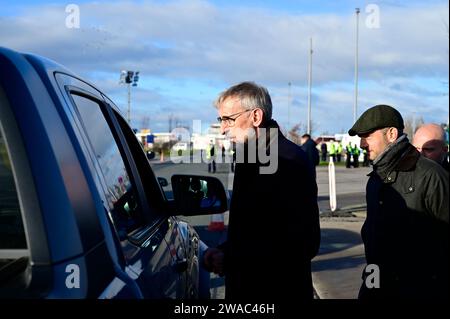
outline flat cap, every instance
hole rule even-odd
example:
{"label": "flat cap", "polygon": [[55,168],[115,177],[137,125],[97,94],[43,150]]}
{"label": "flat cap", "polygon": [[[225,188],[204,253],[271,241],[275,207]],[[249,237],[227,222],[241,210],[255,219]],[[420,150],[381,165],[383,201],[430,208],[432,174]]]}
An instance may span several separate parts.
{"label": "flat cap", "polygon": [[369,133],[378,129],[389,127],[395,127],[402,130],[404,129],[404,124],[403,119],[401,115],[397,110],[392,107],[388,105],[377,105],[370,108],[364,112],[354,124],[352,128],[348,132],[350,136],[359,135]]}

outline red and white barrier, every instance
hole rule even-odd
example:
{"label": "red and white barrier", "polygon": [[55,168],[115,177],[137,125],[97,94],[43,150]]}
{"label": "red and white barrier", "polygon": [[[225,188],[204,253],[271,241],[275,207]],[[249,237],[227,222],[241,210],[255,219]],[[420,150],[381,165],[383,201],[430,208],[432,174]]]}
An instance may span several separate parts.
{"label": "red and white barrier", "polygon": [[224,214],[213,214],[211,217],[210,223],[208,227],[208,231],[224,231],[225,229]]}

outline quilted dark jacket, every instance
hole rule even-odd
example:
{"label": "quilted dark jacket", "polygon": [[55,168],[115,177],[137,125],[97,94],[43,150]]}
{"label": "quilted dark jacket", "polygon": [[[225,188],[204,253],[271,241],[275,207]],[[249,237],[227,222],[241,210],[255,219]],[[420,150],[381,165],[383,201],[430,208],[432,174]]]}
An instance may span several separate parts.
{"label": "quilted dark jacket", "polygon": [[359,298],[449,298],[448,262],[449,246],[448,228],[449,216],[449,174],[438,164],[424,157],[404,138],[376,165],[371,173],[367,186],[367,218],[362,229],[362,237],[364,242],[367,263],[378,265],[380,272],[380,288],[368,289],[363,281]]}

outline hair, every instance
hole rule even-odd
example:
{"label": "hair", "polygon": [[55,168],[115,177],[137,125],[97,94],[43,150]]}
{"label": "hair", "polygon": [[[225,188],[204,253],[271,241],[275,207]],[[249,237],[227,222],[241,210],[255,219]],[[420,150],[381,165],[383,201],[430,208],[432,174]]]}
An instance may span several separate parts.
{"label": "hair", "polygon": [[266,122],[272,118],[272,103],[271,98],[266,88],[258,85],[253,82],[243,82],[238,84],[231,87],[219,95],[214,104],[216,108],[228,98],[236,97],[240,100],[242,107],[246,110],[251,110],[259,108],[263,111],[264,115],[264,122]]}
{"label": "hair", "polygon": [[397,135],[397,141],[403,134],[403,130],[399,128],[395,127],[385,127],[382,130],[382,132],[383,138],[388,145],[391,145],[395,143],[395,141],[393,142],[389,142],[387,138],[387,132],[388,132],[390,128],[394,128],[397,129],[398,134]]}
{"label": "hair", "polygon": [[[402,129],[395,127],[393,127],[397,129],[398,133],[398,138],[402,136],[403,134],[403,129]],[[386,135],[388,130],[392,127],[386,127],[382,129],[382,131],[383,135]]]}
{"label": "hair", "polygon": [[300,137],[304,138],[311,139],[311,135],[309,134],[304,134]]}

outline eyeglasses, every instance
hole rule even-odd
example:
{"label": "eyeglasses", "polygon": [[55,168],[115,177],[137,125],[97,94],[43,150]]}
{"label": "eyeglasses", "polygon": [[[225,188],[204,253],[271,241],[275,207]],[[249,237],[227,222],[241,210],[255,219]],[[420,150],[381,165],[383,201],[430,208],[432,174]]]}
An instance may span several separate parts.
{"label": "eyeglasses", "polygon": [[[228,126],[233,126],[237,118],[244,113],[251,111],[254,111],[252,110],[246,110],[226,116],[220,117],[217,118],[217,121],[221,124],[225,124]],[[237,116],[233,118],[232,116]]]}

